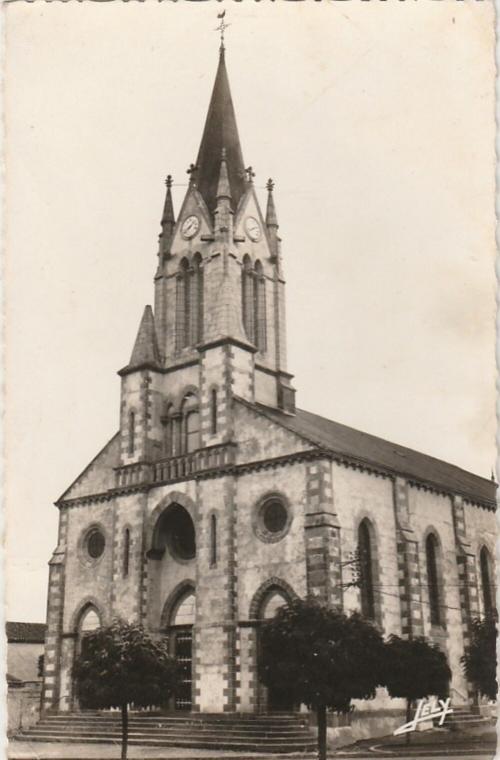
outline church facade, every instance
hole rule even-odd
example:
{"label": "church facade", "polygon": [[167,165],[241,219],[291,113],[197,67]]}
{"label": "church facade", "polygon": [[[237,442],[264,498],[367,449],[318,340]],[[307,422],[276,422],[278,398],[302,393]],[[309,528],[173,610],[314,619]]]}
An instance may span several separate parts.
{"label": "church facade", "polygon": [[[168,709],[203,712],[257,712],[291,708],[258,684],[258,624],[291,598],[311,596],[322,603],[348,611],[359,609],[386,634],[429,637],[446,651],[453,673],[453,700],[466,702],[471,695],[459,662],[469,640],[472,620],[494,606],[495,484],[441,461],[298,409],[286,358],[285,282],[272,181],[268,181],[266,212],[261,211],[253,183],[253,171],[244,165],[222,46],[217,73],[196,164],[191,166],[189,186],[176,219],[168,177],[154,286],[154,309],[146,306],[129,362],[122,370],[119,430],[56,503],[59,510],[58,544],[50,561],[43,709],[68,711],[77,708],[70,667],[88,632],[117,618],[141,623],[156,635],[166,637],[184,669],[182,689]],[[368,707],[387,703],[382,697]]]}

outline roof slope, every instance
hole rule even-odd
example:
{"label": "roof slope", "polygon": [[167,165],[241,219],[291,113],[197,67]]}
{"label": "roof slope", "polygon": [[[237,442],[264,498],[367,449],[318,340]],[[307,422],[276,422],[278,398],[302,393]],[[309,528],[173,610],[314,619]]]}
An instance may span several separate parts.
{"label": "roof slope", "polygon": [[197,172],[195,176],[196,186],[211,213],[215,210],[217,189],[223,147],[225,152],[232,200],[236,208],[245,190],[245,170],[234,110],[224,58],[224,48],[220,47],[220,58],[196,164]]}
{"label": "roof slope", "polygon": [[361,462],[377,466],[404,476],[429,483],[473,500],[495,505],[496,483],[438,459],[341,424],[303,410],[298,409],[294,417],[275,409],[256,404],[255,406],[272,419],[317,445]]}
{"label": "roof slope", "polygon": [[6,622],[6,632],[8,643],[43,643],[45,640],[46,625],[42,623],[8,622]]}

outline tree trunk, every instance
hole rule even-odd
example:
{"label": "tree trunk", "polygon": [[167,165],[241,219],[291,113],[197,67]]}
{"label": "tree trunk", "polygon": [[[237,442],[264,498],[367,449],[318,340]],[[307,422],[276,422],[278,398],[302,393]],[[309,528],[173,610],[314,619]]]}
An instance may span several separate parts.
{"label": "tree trunk", "polygon": [[[406,723],[409,723],[411,719],[411,708],[412,700],[408,698],[407,700],[406,709]],[[406,735],[406,744],[410,743],[411,732],[407,730]]]}
{"label": "tree trunk", "polygon": [[327,760],[327,733],[326,710],[326,705],[321,705],[316,708],[318,736],[318,760]]}
{"label": "tree trunk", "polygon": [[127,756],[128,734],[128,707],[127,703],[123,703],[121,708],[122,738],[121,760],[126,760]]}

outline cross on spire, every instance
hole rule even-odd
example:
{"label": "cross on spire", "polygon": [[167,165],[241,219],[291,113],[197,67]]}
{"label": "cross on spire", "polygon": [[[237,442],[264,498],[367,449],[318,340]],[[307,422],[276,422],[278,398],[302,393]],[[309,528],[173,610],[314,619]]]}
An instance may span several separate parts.
{"label": "cross on spire", "polygon": [[247,176],[247,181],[250,183],[252,183],[255,176],[255,172],[254,172],[252,167],[250,166],[245,169],[245,172]]}
{"label": "cross on spire", "polygon": [[220,48],[221,54],[224,50],[224,36],[225,30],[231,25],[224,20],[226,11],[224,10],[216,16],[220,21],[220,25],[214,30],[220,32],[221,37],[221,41]]}
{"label": "cross on spire", "polygon": [[169,174],[166,179],[165,182],[166,187],[169,189],[173,186],[172,185],[173,180],[171,175]]}

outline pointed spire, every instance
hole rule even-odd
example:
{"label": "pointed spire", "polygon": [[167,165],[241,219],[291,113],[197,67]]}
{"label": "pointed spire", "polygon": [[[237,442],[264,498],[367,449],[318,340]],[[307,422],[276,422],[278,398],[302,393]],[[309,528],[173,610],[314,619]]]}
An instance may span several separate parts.
{"label": "pointed spire", "polygon": [[279,227],[277,219],[276,209],[275,207],[273,195],[274,183],[272,179],[269,179],[266,185],[268,192],[266,215],[266,224],[268,228],[273,227],[277,229]]}
{"label": "pointed spire", "polygon": [[223,146],[222,150],[220,168],[216,199],[218,201],[221,199],[226,199],[231,200],[231,191],[227,169],[226,150]]}
{"label": "pointed spire", "polygon": [[160,240],[160,253],[167,253],[175,224],[175,218],[171,191],[172,183],[172,176],[168,175],[165,181],[167,189],[161,224],[162,231],[159,236]]}
{"label": "pointed spire", "polygon": [[211,213],[215,209],[222,148],[226,149],[227,172],[232,199],[236,207],[245,190],[245,167],[242,154],[234,110],[225,63],[224,48],[220,47],[219,62],[202,138],[196,163],[198,167],[196,178],[196,185]]}
{"label": "pointed spire", "polygon": [[144,310],[135,342],[129,363],[126,368],[127,372],[145,366],[158,370],[161,366],[160,357],[153,313],[151,306],[147,305]]}

